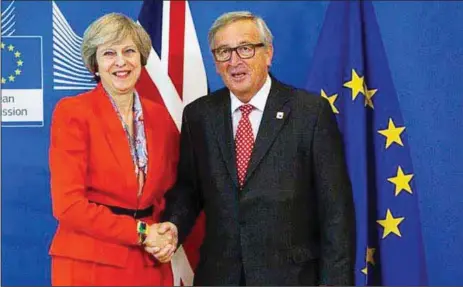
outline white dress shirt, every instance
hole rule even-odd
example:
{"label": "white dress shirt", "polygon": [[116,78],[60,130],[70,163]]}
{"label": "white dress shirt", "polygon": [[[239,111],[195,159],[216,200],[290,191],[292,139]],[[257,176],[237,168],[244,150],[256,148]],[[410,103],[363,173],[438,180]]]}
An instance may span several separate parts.
{"label": "white dress shirt", "polygon": [[[265,106],[270,92],[271,86],[271,79],[268,75],[266,81],[258,92],[251,99],[248,103],[255,107],[250,114],[249,117],[251,123],[254,139],[255,140],[257,135],[262,118]],[[239,121],[241,118],[241,112],[239,109],[239,107],[246,104],[246,103],[241,102],[230,90],[231,106],[233,133],[235,138],[236,134]]]}

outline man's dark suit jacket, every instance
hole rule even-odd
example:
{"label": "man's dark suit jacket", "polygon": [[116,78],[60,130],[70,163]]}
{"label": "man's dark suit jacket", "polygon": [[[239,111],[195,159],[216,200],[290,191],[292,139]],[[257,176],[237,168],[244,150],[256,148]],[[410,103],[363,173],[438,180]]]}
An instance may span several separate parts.
{"label": "man's dark suit jacket", "polygon": [[[186,238],[202,208],[206,216],[206,233],[200,252],[200,261],[195,271],[194,285],[238,285],[243,267],[247,285],[354,285],[355,229],[355,218],[351,187],[344,159],[342,141],[335,118],[328,102],[322,98],[283,84],[272,78],[272,86],[261,121],[243,189],[239,190],[236,170],[229,90],[224,88],[191,103],[184,109],[181,136],[181,147],[177,183],[166,195],[166,208],[162,217],[162,221],[170,221],[178,226],[180,243]],[[283,112],[283,117],[277,117],[278,112]]]}

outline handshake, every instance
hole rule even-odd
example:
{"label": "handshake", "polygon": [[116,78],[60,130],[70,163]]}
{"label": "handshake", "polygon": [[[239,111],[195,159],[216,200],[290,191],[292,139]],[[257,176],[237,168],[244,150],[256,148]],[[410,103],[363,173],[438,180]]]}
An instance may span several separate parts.
{"label": "handshake", "polygon": [[148,234],[144,242],[145,251],[151,254],[161,263],[165,263],[170,261],[177,247],[178,241],[178,232],[177,227],[173,223],[169,222],[165,222],[161,223],[155,223],[148,227]]}

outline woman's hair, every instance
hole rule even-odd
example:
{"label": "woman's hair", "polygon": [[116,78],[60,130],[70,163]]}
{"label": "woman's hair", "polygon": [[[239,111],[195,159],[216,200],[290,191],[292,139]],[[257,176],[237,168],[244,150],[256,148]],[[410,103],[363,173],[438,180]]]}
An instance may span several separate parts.
{"label": "woman's hair", "polygon": [[[140,53],[142,66],[146,65],[148,57],[152,47],[151,39],[146,31],[139,25],[130,18],[120,13],[110,13],[101,17],[92,23],[86,30],[83,37],[83,41],[81,49],[81,54],[85,65],[90,72],[94,74],[98,71],[98,67],[97,63],[96,54],[98,46],[110,43],[118,43],[128,38],[132,39],[134,43],[137,47]],[[100,81],[99,77],[95,75],[95,80]]]}

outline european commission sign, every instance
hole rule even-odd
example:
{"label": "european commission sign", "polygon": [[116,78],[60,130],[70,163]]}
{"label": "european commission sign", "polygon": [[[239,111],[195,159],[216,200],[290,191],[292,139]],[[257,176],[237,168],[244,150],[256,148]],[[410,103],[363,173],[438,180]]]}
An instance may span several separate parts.
{"label": "european commission sign", "polygon": [[6,36],[1,38],[1,74],[2,126],[43,126],[43,61],[42,36]]}

